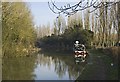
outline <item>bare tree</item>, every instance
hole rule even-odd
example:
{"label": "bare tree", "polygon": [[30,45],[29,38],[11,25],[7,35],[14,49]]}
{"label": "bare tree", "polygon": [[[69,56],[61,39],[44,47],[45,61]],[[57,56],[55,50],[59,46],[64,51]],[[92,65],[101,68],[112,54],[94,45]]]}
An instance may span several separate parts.
{"label": "bare tree", "polygon": [[118,3],[117,6],[117,15],[118,27],[117,31],[118,33],[118,43],[120,40],[120,3]]}
{"label": "bare tree", "polygon": [[87,11],[86,10],[84,19],[85,29],[91,30],[90,29],[90,22],[89,17],[90,19],[90,14],[89,12],[88,14],[89,10],[88,8]]}
{"label": "bare tree", "polygon": [[[60,15],[61,14],[66,14],[64,15],[69,16],[75,14],[76,12],[84,10],[90,8],[93,10],[89,11],[89,13],[93,12],[98,9],[101,8],[108,7],[109,9],[109,6],[113,5],[118,4],[119,1],[120,3],[120,0],[117,0],[113,2],[108,2],[110,1],[104,2],[107,0],[90,0],[92,1],[86,0],[81,0],[77,3],[74,5],[67,4],[63,6],[59,7],[56,5],[55,0],[54,2],[51,0],[51,2],[48,2],[48,5],[51,11],[56,14]],[[100,16],[100,14],[98,15],[98,13],[95,14],[97,15]],[[105,11],[101,12],[102,13]]]}
{"label": "bare tree", "polygon": [[[52,12],[56,14],[58,14],[58,18],[61,14],[63,14],[68,17],[69,20],[68,21],[69,26],[72,26],[70,25],[71,23],[70,19],[73,16],[70,15],[74,15],[79,11],[88,10],[90,11],[84,14],[85,16],[85,20],[84,18],[85,25],[83,26],[87,27],[88,30],[91,24],[89,26],[89,23],[91,23],[89,20],[89,17],[91,21],[92,20],[92,31],[94,31],[95,35],[94,36],[95,40],[94,38],[94,44],[99,47],[109,47],[115,45],[115,43],[120,41],[120,0],[113,0],[113,2],[109,2],[112,0],[80,0],[79,2],[74,5],[68,4],[64,5],[60,7],[57,6],[55,2],[51,1],[52,2],[48,2],[49,7]],[[89,13],[90,13],[94,12],[93,15],[97,16],[95,17],[97,18],[93,17],[92,18],[92,19],[90,18]],[[71,17],[69,17],[70,16],[71,16]],[[75,23],[75,20],[74,21]]]}

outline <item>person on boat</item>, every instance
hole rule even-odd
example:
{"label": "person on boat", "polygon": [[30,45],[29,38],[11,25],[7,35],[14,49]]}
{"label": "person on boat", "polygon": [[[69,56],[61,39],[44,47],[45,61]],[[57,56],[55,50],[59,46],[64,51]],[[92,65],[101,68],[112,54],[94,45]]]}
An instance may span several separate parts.
{"label": "person on boat", "polygon": [[79,44],[79,41],[75,41],[74,48],[74,50],[81,51],[85,50],[85,46],[83,44]]}
{"label": "person on boat", "polygon": [[75,41],[74,48],[73,47],[74,51],[78,50],[80,43],[79,45],[79,41]]}

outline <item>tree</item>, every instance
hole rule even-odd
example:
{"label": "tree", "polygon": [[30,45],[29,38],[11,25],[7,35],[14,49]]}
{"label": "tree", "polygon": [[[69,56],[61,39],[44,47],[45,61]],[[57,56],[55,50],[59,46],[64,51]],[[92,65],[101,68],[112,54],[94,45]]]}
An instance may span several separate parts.
{"label": "tree", "polygon": [[86,29],[90,30],[90,21],[89,20],[90,16],[89,9],[88,9],[85,14],[84,20],[85,28]]}
{"label": "tree", "polygon": [[[85,44],[87,48],[91,46],[91,41],[92,43],[94,33],[92,31],[85,29],[80,29],[83,28],[82,22],[81,21],[76,19],[77,18],[71,17],[70,16],[71,21],[70,19],[71,22],[67,24],[69,25],[67,26],[72,25],[66,29],[65,29],[64,33],[63,33],[59,35],[53,34],[50,36],[46,36],[42,38],[41,37],[41,42],[45,43],[42,45],[43,50],[45,47],[45,50],[48,50],[50,47],[51,51],[52,49],[55,50],[53,49],[58,50],[62,50],[60,49],[65,50],[72,50],[73,45],[76,40],[78,40],[81,42],[79,43]],[[75,21],[72,20],[74,19]]]}
{"label": "tree", "polygon": [[120,1],[117,5],[117,19],[118,23],[117,28],[118,26],[117,30],[118,36],[118,43],[120,40]]}
{"label": "tree", "polygon": [[71,28],[77,27],[78,28],[83,29],[83,26],[82,17],[79,16],[82,14],[78,13],[77,13],[73,15],[68,17],[67,22],[68,27],[67,25],[68,29]]}
{"label": "tree", "polygon": [[102,1],[96,0],[90,0],[92,1],[86,0],[80,0],[79,2],[74,5],[72,5],[68,4],[60,7],[56,7],[58,6],[54,3],[56,2],[50,1],[52,2],[48,2],[48,5],[52,12],[59,15],[62,13],[66,15],[67,16],[73,15],[74,14],[78,12],[79,11],[86,10],[84,9],[92,8],[92,11],[91,9],[90,13],[93,12],[98,9],[103,7],[107,7],[113,5],[118,4],[120,1],[109,2],[107,3],[105,2],[104,6],[102,3],[104,2],[101,0]]}
{"label": "tree", "polygon": [[[87,0],[80,0],[79,2],[74,5],[66,4],[68,5],[62,6],[60,8],[55,4],[56,3],[51,1],[51,2],[52,3],[48,2],[49,7],[52,11],[54,13],[60,15],[60,14],[64,14],[69,17],[68,22],[68,27],[70,27],[76,23],[76,20],[75,20],[70,17],[72,17],[71,15],[75,16],[78,11],[88,10],[87,11],[87,13],[85,13],[84,23],[85,29],[90,29],[90,23],[89,18],[91,17],[89,13],[94,12],[93,14],[96,15],[96,18],[93,18],[92,26],[92,30],[93,32],[93,28],[95,25],[94,32],[94,38],[95,36],[94,43],[95,45],[101,47],[105,47],[114,46],[116,42],[119,42],[120,40],[120,22],[119,18],[120,18],[119,14],[120,10],[119,5],[120,5],[120,1],[113,1],[115,2],[104,1],[106,2],[97,0],[96,1],[92,0],[91,1]],[[93,21],[94,20],[96,21]]]}
{"label": "tree", "polygon": [[55,20],[54,23],[54,27],[53,31],[54,29],[54,34],[57,35],[58,35],[57,32],[58,34],[57,30],[58,32]]}
{"label": "tree", "polygon": [[3,50],[3,54],[5,55],[9,55],[7,56],[12,55],[10,56],[15,55],[15,53],[19,51],[20,53],[24,48],[28,48],[31,44],[32,47],[34,47],[34,43],[36,36],[36,35],[35,31],[33,27],[34,27],[34,25],[32,21],[32,17],[31,13],[26,4],[27,3],[21,2],[5,2],[3,3],[2,4],[2,25],[3,23],[2,30],[2,38],[3,42],[2,40],[3,46],[2,45]]}
{"label": "tree", "polygon": [[66,27],[66,22],[64,18],[60,15],[57,19],[56,17],[56,22],[54,24],[56,28],[58,33],[57,34],[59,35],[63,33],[65,31]]}

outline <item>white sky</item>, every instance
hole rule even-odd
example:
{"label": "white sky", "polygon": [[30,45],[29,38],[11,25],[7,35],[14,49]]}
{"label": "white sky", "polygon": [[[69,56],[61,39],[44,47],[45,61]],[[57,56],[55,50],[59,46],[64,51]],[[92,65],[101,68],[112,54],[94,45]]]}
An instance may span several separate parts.
{"label": "white sky", "polygon": [[[52,0],[23,0],[22,1],[26,2],[31,2],[29,4],[31,5],[29,7],[32,13],[34,19],[33,20],[35,24],[35,25],[39,26],[40,25],[46,25],[50,23],[50,27],[51,26],[53,25],[53,21],[55,20],[58,15],[55,14],[49,9],[48,4],[47,2]],[[77,2],[81,0],[53,0],[51,1],[60,2],[64,2],[64,3],[59,3],[58,6],[63,6],[66,1],[67,2],[69,3],[72,2],[78,3]],[[14,2],[22,2],[20,1],[22,0],[6,0],[2,0],[2,2],[11,2],[9,1]],[[119,1],[117,0],[109,0],[110,1]],[[93,0],[93,1],[97,1],[95,0]],[[109,1],[107,0],[105,0],[105,1]],[[88,0],[86,0],[84,0],[86,1]],[[89,0],[90,2],[91,0]]]}
{"label": "white sky", "polygon": [[[20,1],[29,2],[47,2],[52,0],[0,0],[3,2],[22,2]],[[60,2],[77,2],[82,0],[53,0],[51,1]],[[94,1],[98,1],[107,2],[105,1],[110,2],[116,2],[120,1],[120,0],[92,0]],[[89,0],[89,1],[90,1],[91,0]]]}
{"label": "white sky", "polygon": [[[2,0],[2,2],[22,2],[20,1],[29,2],[47,2],[52,0]],[[51,1],[60,2],[77,2],[81,0],[53,0]]]}

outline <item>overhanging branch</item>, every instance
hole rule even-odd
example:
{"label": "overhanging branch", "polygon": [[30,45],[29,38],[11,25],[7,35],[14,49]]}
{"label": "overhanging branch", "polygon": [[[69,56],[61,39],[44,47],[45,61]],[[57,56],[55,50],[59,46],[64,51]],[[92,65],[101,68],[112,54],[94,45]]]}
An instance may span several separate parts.
{"label": "overhanging branch", "polygon": [[48,5],[51,11],[56,14],[60,15],[61,14],[66,14],[64,15],[68,16],[72,15],[78,12],[79,11],[80,11],[93,7],[91,8],[93,9],[88,12],[91,13],[95,11],[100,8],[105,7],[109,7],[118,3],[119,2],[120,2],[120,1],[117,2],[103,2],[99,0],[91,0],[91,2],[88,0],[81,0],[77,3],[76,4],[71,6],[70,4],[65,5],[60,7],[60,9],[56,4],[56,3],[51,0],[51,2],[48,2]]}

